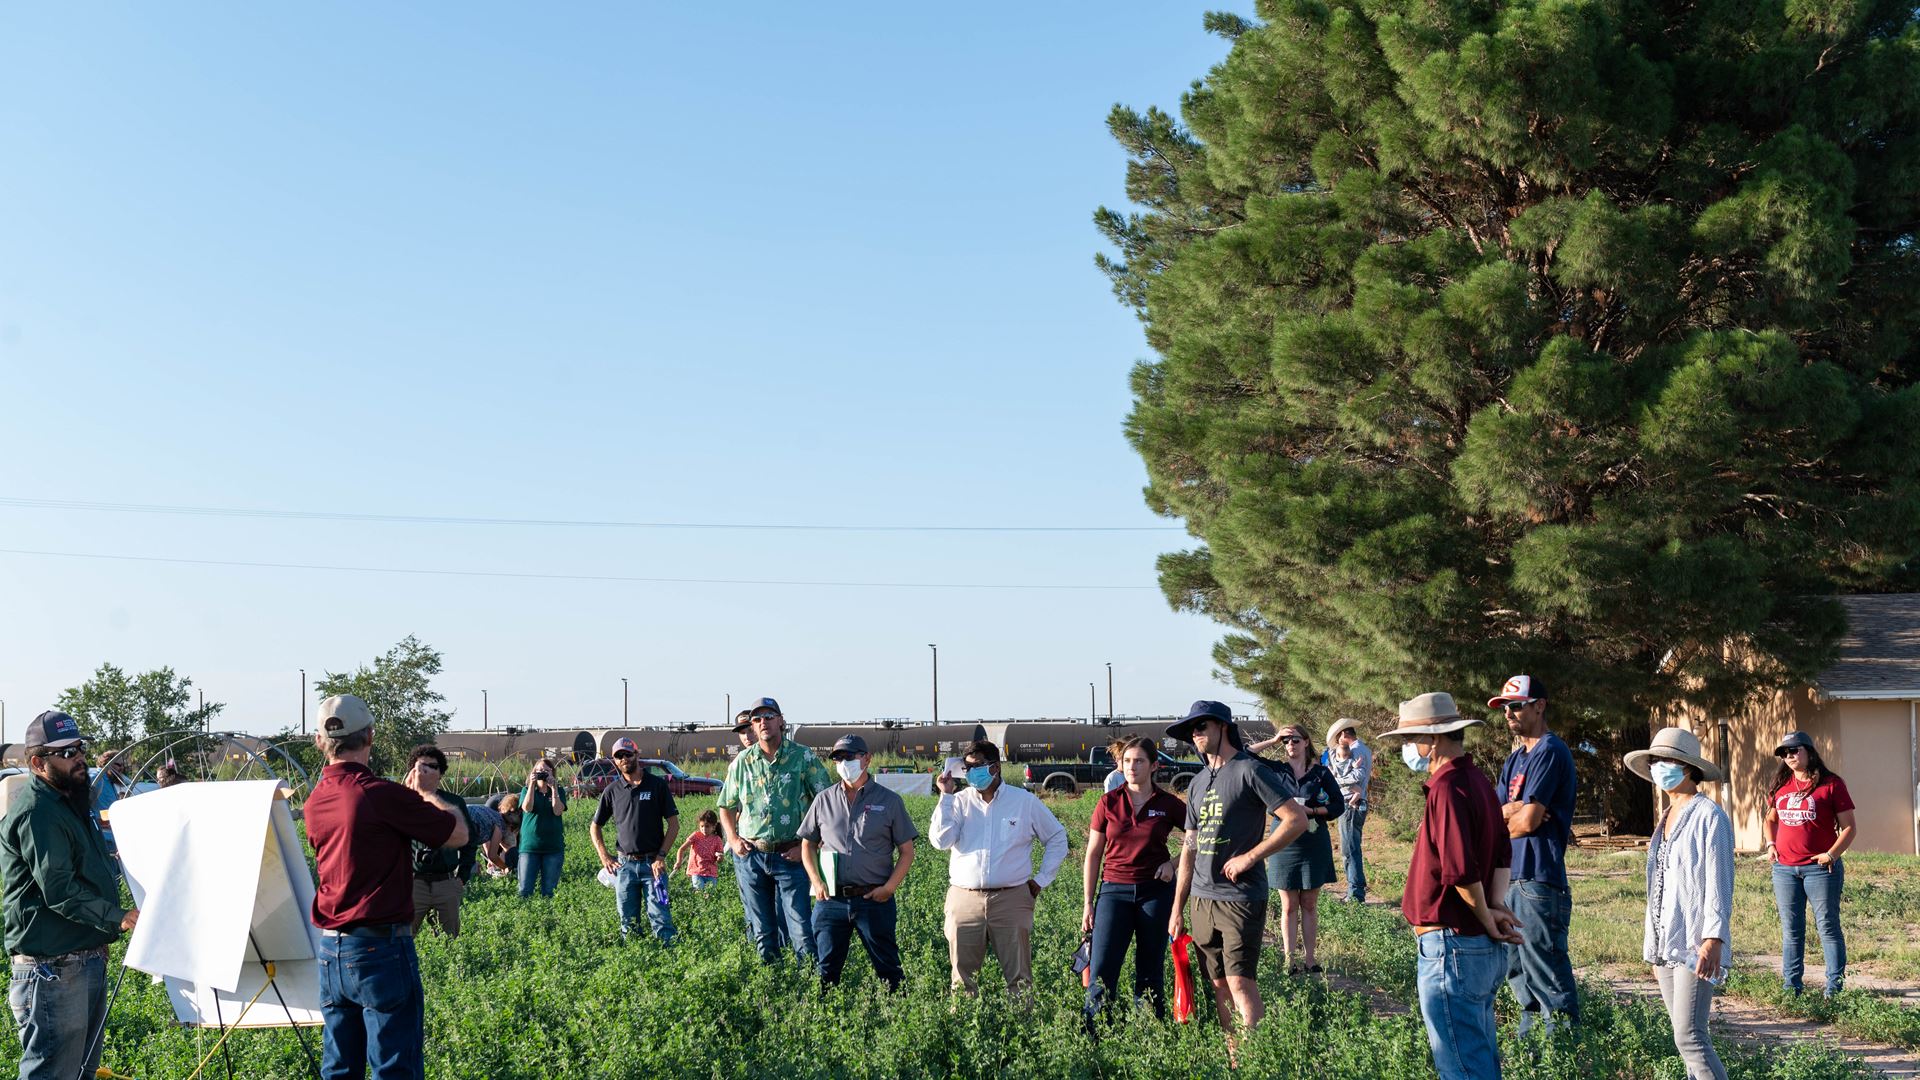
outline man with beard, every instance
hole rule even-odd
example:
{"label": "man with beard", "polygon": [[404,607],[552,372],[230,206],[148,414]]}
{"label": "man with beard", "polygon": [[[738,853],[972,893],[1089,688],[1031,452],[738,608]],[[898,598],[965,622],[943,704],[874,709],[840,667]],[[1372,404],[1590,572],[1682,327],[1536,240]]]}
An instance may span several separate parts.
{"label": "man with beard", "polygon": [[100,1061],[105,1017],[107,946],[123,932],[134,928],[139,912],[119,907],[118,880],[104,839],[92,815],[85,747],[76,721],[64,712],[47,711],[32,720],[25,733],[26,756],[32,778],[0,825],[0,909],[6,948],[13,958],[8,1003],[19,1027],[21,1080],[63,1080],[94,1075]]}
{"label": "man with beard", "polygon": [[[653,933],[662,944],[671,944],[676,934],[666,899],[667,881],[667,854],[678,835],[678,810],[665,778],[648,771],[640,761],[637,744],[624,736],[613,743],[612,756],[620,775],[600,796],[588,832],[603,867],[615,876],[616,909],[623,941],[638,930],[643,905]],[[609,853],[601,829],[608,820],[616,822],[616,853]]]}
{"label": "man with beard", "polygon": [[761,697],[748,710],[750,720],[736,731],[752,731],[756,743],[742,750],[731,763],[716,807],[734,864],[748,928],[763,962],[772,963],[779,958],[776,926],[784,922],[787,939],[805,967],[815,966],[809,878],[802,865],[799,833],[805,813],[816,795],[834,785],[820,759],[809,749],[786,738],[784,717],[775,699]]}

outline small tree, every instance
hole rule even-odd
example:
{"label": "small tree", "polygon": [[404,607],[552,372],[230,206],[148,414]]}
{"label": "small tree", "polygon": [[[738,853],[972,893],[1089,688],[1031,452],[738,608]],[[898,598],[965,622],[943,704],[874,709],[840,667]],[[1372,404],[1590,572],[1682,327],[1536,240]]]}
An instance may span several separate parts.
{"label": "small tree", "polygon": [[414,746],[431,741],[448,726],[453,714],[437,707],[445,697],[431,687],[430,679],[442,670],[441,654],[409,635],[374,661],[371,667],[363,665],[350,674],[326,672],[315,683],[316,692],[323,697],[350,693],[366,702],[375,720],[375,745],[376,769],[383,763],[403,761]]}
{"label": "small tree", "polygon": [[86,735],[114,747],[124,746],[139,737],[173,731],[196,730],[206,725],[226,708],[223,702],[210,702],[191,708],[193,682],[167,666],[131,677],[112,663],[103,663],[85,683],[62,692],[55,705],[76,718]]}

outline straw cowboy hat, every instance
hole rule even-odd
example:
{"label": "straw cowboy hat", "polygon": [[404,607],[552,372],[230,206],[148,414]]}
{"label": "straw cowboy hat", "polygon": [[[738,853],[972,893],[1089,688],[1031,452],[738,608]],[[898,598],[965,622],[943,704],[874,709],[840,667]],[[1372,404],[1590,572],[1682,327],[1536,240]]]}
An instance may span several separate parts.
{"label": "straw cowboy hat", "polygon": [[1451,694],[1443,692],[1421,694],[1398,705],[1398,723],[1395,728],[1381,733],[1381,737],[1403,737],[1419,735],[1435,735],[1460,731],[1470,726],[1484,724],[1479,718],[1462,718]]}
{"label": "straw cowboy hat", "polygon": [[1698,737],[1690,731],[1680,727],[1666,727],[1655,734],[1648,749],[1628,752],[1624,757],[1626,767],[1640,777],[1651,781],[1649,768],[1651,760],[1656,758],[1680,761],[1700,769],[1705,781],[1722,781],[1725,777],[1720,767],[1703,756]]}
{"label": "straw cowboy hat", "polygon": [[1334,746],[1338,737],[1343,731],[1354,730],[1358,734],[1359,723],[1356,719],[1343,717],[1336,720],[1326,731],[1325,745]]}

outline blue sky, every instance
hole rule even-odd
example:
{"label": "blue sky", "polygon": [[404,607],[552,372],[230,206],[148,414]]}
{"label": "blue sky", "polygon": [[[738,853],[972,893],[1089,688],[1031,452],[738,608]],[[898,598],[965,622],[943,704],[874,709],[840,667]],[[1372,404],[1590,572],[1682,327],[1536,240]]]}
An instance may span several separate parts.
{"label": "blue sky", "polygon": [[[0,554],[0,695],[11,738],[62,689],[108,660],[135,671],[166,663],[229,705],[227,721],[241,730],[269,731],[298,720],[298,668],[311,675],[367,661],[415,633],[443,652],[455,726],[477,726],[485,687],[495,723],[600,726],[619,723],[622,676],[636,723],[720,720],[728,693],[782,698],[791,719],[839,722],[930,713],[928,642],[940,644],[942,719],[1085,715],[1089,681],[1106,709],[1105,662],[1122,715],[1182,710],[1190,699],[1241,696],[1211,679],[1216,626],[1169,610],[1154,584],[1153,557],[1184,544],[1177,524],[1153,517],[1141,503],[1144,470],[1122,436],[1128,368],[1147,351],[1135,320],[1092,266],[1097,204],[1121,205],[1124,156],[1103,127],[1113,103],[1172,106],[1226,52],[1200,28],[1203,5],[13,6],[0,22],[0,546],[12,551],[599,577],[1130,586],[1122,590],[786,586],[390,574]],[[1173,531],[1006,533],[612,529],[102,512],[25,506],[17,500],[426,516],[734,524],[1104,526]]]}

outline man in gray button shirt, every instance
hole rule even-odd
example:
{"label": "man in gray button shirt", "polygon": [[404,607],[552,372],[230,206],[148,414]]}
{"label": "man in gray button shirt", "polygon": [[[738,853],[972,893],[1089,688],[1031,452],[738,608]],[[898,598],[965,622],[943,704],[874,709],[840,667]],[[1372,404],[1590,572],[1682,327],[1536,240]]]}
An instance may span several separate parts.
{"label": "man in gray button shirt", "polygon": [[838,740],[830,754],[841,782],[814,797],[797,834],[802,844],[802,863],[812,883],[813,929],[822,983],[837,984],[850,948],[852,934],[856,929],[879,977],[896,991],[904,978],[896,938],[897,912],[893,897],[908,873],[918,832],[898,794],[870,779],[871,755],[862,737],[850,734]]}

